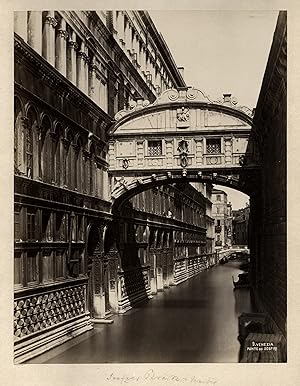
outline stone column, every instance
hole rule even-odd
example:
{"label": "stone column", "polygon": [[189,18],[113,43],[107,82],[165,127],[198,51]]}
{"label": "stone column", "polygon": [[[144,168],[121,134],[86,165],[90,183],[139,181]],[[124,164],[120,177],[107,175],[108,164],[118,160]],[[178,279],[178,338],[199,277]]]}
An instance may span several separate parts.
{"label": "stone column", "polygon": [[136,45],[135,49],[137,54],[137,62],[139,65],[140,67],[141,63],[141,59],[140,48],[139,35],[136,33],[135,37]]}
{"label": "stone column", "polygon": [[31,47],[40,54],[42,53],[42,12],[40,11],[29,11],[28,26],[28,42]]}
{"label": "stone column", "polygon": [[61,19],[60,27],[58,31],[58,34],[56,40],[56,56],[55,65],[58,71],[60,71],[65,77],[66,75],[67,61],[66,43],[68,36],[68,34],[66,30],[66,23],[64,19]]}
{"label": "stone column", "polygon": [[118,37],[122,45],[126,44],[125,43],[125,38],[124,31],[125,33],[124,22],[124,16],[123,11],[118,11],[117,22],[117,27]]}
{"label": "stone column", "polygon": [[103,195],[102,199],[108,201],[109,199],[109,187],[108,174],[108,170],[107,168],[103,168]]}
{"label": "stone column", "polygon": [[93,195],[96,196],[97,196],[98,190],[98,186],[97,171],[98,167],[97,163],[94,157],[93,170]]}
{"label": "stone column", "polygon": [[100,107],[106,112],[108,111],[107,100],[107,85],[105,81],[101,81],[100,84]]}
{"label": "stone column", "polygon": [[86,43],[82,42],[79,50],[77,56],[77,86],[81,91],[85,92],[86,87],[85,83],[86,79],[85,74],[86,56],[85,49],[85,44]]}
{"label": "stone column", "polygon": [[126,25],[125,36],[126,50],[127,50],[131,51],[132,47],[131,31],[131,27],[128,21]]}
{"label": "stone column", "polygon": [[78,49],[78,45],[76,42],[76,35],[74,31],[71,34],[70,39],[67,45],[67,77],[72,83],[76,85],[76,74],[77,68],[76,57],[76,50]]}
{"label": "stone column", "polygon": [[102,178],[102,169],[101,165],[98,165],[96,172],[98,174],[96,175],[97,181],[97,190],[96,195],[101,198],[102,198],[103,183]]}
{"label": "stone column", "polygon": [[68,149],[70,144],[68,140],[64,138],[62,138],[61,141],[62,145],[60,151],[61,161],[63,170],[62,170],[60,178],[61,178],[61,186],[66,187],[68,186],[67,171],[68,167],[67,162],[67,155]]}
{"label": "stone column", "polygon": [[88,48],[89,47],[85,46],[85,55],[84,60],[85,58],[84,69],[85,87],[84,91],[88,96],[88,87],[89,71],[89,67],[90,59],[88,55]]}
{"label": "stone column", "polygon": [[57,21],[54,16],[54,11],[47,11],[47,15],[44,23],[43,34],[43,39],[42,54],[45,59],[51,64],[54,66],[55,64],[55,28],[57,25]]}
{"label": "stone column", "polygon": [[27,42],[27,11],[15,11],[14,14],[14,32],[18,34],[21,37]]}
{"label": "stone column", "polygon": [[100,85],[101,83],[99,75],[96,70],[95,72],[95,88],[94,99],[96,103],[100,106]]}
{"label": "stone column", "polygon": [[97,101],[96,96],[97,96],[96,87],[96,68],[95,59],[93,59],[91,64],[89,68],[89,75],[88,90],[88,94],[91,98],[92,100]]}
{"label": "stone column", "polygon": [[133,49],[136,54],[136,57],[138,63],[139,61],[139,57],[138,42],[138,38],[136,30],[134,33],[133,40]]}
{"label": "stone column", "polygon": [[118,12],[117,10],[113,10],[112,13],[113,30],[113,35],[116,37],[118,31],[117,30],[117,12]]}
{"label": "stone column", "polygon": [[94,319],[101,319],[105,317],[105,295],[103,285],[103,262],[100,256],[94,256],[93,259],[92,273],[93,277],[93,315]]}

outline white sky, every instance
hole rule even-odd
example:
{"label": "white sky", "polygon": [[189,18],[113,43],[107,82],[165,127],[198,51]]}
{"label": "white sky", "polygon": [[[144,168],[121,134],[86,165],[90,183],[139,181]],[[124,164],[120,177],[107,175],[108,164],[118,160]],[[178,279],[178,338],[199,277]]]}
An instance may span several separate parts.
{"label": "white sky", "polygon": [[214,185],[214,188],[217,189],[224,191],[228,196],[228,202],[232,202],[232,209],[234,210],[246,207],[246,203],[249,203],[249,196],[234,189],[219,185]]}
{"label": "white sky", "polygon": [[246,105],[251,108],[255,107],[268,57],[278,14],[278,11],[203,11],[199,10],[187,11],[162,11],[149,11],[157,29],[161,32],[169,47],[177,65],[185,68],[184,77],[187,85],[198,88],[215,99],[228,92],[238,99],[239,104]]}
{"label": "white sky", "polygon": [[[230,93],[238,99],[238,104],[252,108],[256,105],[272,41],[278,15],[278,11],[205,11],[201,10],[185,11],[162,11],[148,11],[160,33],[161,32],[175,60],[178,67],[184,67],[184,78],[188,86],[194,86],[215,99],[222,97],[223,93]],[[228,199],[232,204],[234,209],[242,208],[249,201],[249,197],[233,189],[215,185],[216,187],[225,191],[228,195]]]}

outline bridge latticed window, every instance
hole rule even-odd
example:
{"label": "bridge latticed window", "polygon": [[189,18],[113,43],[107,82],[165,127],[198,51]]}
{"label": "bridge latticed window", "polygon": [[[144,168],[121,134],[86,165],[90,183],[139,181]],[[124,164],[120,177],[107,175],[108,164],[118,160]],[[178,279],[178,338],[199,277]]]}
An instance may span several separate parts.
{"label": "bridge latticed window", "polygon": [[220,154],[221,152],[221,139],[207,139],[206,142],[206,153],[209,154]]}
{"label": "bridge latticed window", "polygon": [[154,157],[161,156],[162,154],[162,141],[160,140],[157,140],[153,141],[148,141],[148,155]]}

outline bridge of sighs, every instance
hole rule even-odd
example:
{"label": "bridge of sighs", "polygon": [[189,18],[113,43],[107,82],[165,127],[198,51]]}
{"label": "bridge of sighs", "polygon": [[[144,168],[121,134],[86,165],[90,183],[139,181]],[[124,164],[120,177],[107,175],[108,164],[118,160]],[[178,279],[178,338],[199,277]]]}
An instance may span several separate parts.
{"label": "bridge of sighs", "polygon": [[244,106],[238,106],[235,98],[231,98],[231,94],[224,94],[223,100],[212,101],[199,90],[192,88],[166,90],[152,105],[147,101],[141,100],[132,103],[129,109],[121,111],[115,116],[115,123],[110,131],[109,152],[109,159],[113,207],[115,211],[126,200],[137,193],[157,185],[168,184],[183,180],[192,181],[212,182],[228,186],[250,194],[256,179],[259,168],[259,151],[251,134],[252,116],[252,111]]}

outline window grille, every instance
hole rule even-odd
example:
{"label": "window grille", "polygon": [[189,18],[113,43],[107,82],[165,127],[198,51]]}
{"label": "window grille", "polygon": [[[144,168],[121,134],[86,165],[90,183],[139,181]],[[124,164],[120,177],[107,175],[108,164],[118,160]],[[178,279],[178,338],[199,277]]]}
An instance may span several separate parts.
{"label": "window grille", "polygon": [[207,154],[220,154],[221,152],[221,140],[219,139],[207,139],[206,142],[206,150]]}
{"label": "window grille", "polygon": [[162,154],[162,141],[148,141],[148,155],[154,157],[163,155]]}

